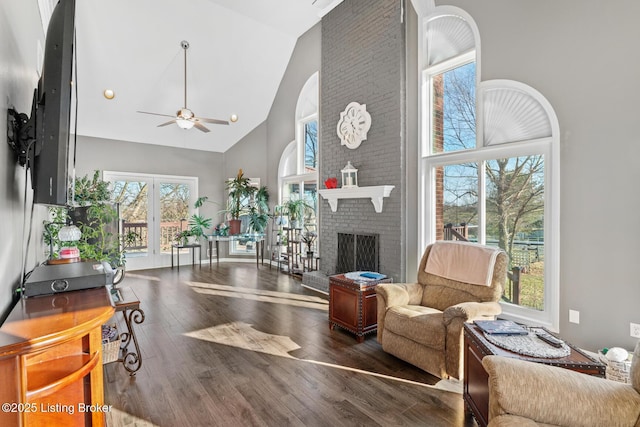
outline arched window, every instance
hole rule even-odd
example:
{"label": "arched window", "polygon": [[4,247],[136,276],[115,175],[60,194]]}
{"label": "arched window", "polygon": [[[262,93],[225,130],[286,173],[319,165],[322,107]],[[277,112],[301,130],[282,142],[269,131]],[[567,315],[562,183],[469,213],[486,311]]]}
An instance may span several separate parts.
{"label": "arched window", "polygon": [[420,171],[422,202],[421,247],[436,240],[451,239],[466,240],[502,247],[509,255],[511,269],[502,300],[503,316],[520,322],[542,324],[557,331],[559,320],[559,168],[559,126],[553,109],[544,97],[532,88],[519,82],[500,80],[482,82],[479,75],[480,47],[479,34],[472,18],[462,10],[451,7],[436,7],[433,14],[423,18],[422,85],[423,124]]}
{"label": "arched window", "polygon": [[317,231],[316,216],[317,209],[318,169],[318,123],[319,85],[318,74],[317,72],[307,80],[298,97],[295,114],[295,133],[296,139],[289,144],[283,152],[279,167],[279,204],[285,204],[288,200],[303,199],[313,208],[307,211],[304,220],[304,229],[311,231]]}

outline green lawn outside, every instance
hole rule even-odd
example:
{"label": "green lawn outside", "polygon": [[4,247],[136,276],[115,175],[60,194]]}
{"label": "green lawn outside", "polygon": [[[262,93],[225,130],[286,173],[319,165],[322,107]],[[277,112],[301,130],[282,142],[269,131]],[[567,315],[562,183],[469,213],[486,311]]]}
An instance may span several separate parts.
{"label": "green lawn outside", "polygon": [[[541,262],[531,263],[527,273],[521,273],[520,278],[520,305],[522,306],[540,310],[544,310],[544,263],[542,260]],[[512,297],[510,284],[508,280],[504,294],[505,298],[511,302]]]}

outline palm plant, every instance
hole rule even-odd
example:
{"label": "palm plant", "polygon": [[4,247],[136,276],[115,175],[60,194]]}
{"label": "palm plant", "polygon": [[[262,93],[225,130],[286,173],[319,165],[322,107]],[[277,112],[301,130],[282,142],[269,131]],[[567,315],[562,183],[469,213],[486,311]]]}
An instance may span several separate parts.
{"label": "palm plant", "polygon": [[298,222],[302,220],[307,212],[313,211],[313,207],[306,202],[303,198],[291,198],[284,204],[288,213],[289,218],[292,227],[300,226]]}
{"label": "palm plant", "polygon": [[229,200],[227,208],[227,212],[231,218],[237,220],[242,215],[248,212],[249,208],[249,201],[252,195],[257,191],[256,187],[252,186],[250,179],[244,176],[242,169],[239,169],[237,176],[226,183],[226,188],[229,192]]}

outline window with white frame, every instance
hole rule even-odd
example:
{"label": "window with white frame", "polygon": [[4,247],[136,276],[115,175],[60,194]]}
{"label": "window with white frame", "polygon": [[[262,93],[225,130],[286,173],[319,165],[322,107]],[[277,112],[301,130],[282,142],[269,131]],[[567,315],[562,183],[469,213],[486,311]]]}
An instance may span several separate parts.
{"label": "window with white frame", "polygon": [[[255,254],[257,249],[257,243],[255,238],[251,237],[250,217],[249,213],[243,213],[238,219],[242,220],[240,230],[242,234],[247,236],[242,236],[229,242],[229,255],[240,255]],[[249,185],[258,189],[260,188],[260,178],[250,178]],[[241,205],[247,206],[251,201],[247,195],[241,201]]]}
{"label": "window with white frame", "polygon": [[316,215],[318,207],[317,199],[318,179],[318,147],[319,143],[318,134],[318,72],[308,79],[300,93],[296,108],[295,134],[297,139],[291,142],[285,149],[281,158],[279,170],[280,191],[279,196],[279,203],[283,204],[290,200],[302,199],[313,209],[307,209],[302,226],[309,231],[317,232]]}
{"label": "window with white frame", "polygon": [[424,211],[421,215],[422,247],[435,240],[452,239],[466,240],[502,247],[510,258],[510,273],[502,298],[503,316],[522,322],[541,324],[557,330],[559,305],[558,240],[559,223],[558,126],[554,111],[544,97],[532,88],[518,82],[499,80],[480,83],[476,65],[480,57],[477,27],[469,15],[457,8],[439,7],[434,14],[424,19],[422,28],[424,44],[421,54],[425,67],[422,74],[423,93],[423,125],[420,169]]}

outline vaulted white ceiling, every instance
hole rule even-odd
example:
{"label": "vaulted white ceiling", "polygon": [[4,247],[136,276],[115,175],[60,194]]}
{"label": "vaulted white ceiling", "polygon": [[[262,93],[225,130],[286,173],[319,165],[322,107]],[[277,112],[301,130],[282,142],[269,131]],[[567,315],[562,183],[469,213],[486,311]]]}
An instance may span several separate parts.
{"label": "vaulted white ceiling", "polygon": [[[78,135],[220,152],[224,152],[266,119],[298,37],[318,22],[322,16],[343,0],[192,0],[185,2],[162,0],[111,0],[107,1],[81,0],[76,4],[76,28],[78,113],[77,117]],[[197,116],[227,120],[235,113],[240,119],[228,126],[205,124],[212,132],[204,133],[196,129],[182,130],[174,124],[157,128],[171,118],[136,113],[140,110],[172,115],[184,105],[184,67],[181,40],[188,40],[188,94],[187,105]],[[102,96],[104,89],[112,89],[116,95],[111,101]]]}

